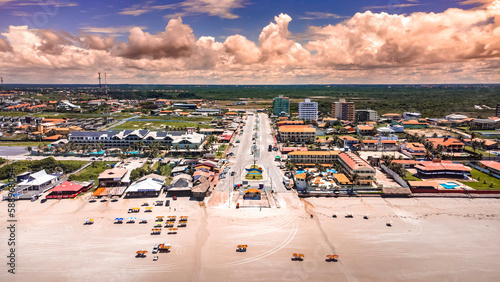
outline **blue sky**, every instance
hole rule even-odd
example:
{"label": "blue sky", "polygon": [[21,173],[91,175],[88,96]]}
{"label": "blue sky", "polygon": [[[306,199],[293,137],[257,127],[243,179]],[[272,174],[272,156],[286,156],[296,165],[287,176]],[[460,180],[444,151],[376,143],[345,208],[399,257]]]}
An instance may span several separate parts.
{"label": "blue sky", "polygon": [[[180,13],[184,22],[192,27],[196,36],[213,36],[217,38],[223,38],[237,33],[245,36],[253,41],[257,41],[261,29],[273,20],[274,16],[284,13],[292,17],[293,23],[289,26],[289,30],[294,33],[304,32],[309,25],[320,26],[337,23],[352,16],[356,13],[370,10],[374,12],[401,13],[409,14],[415,12],[434,12],[438,13],[452,7],[469,8],[478,5],[463,5],[459,1],[431,0],[408,1],[402,0],[360,0],[338,1],[299,1],[295,0],[241,1],[241,7],[229,10],[237,17],[232,18],[200,12],[190,12],[178,4],[186,1],[135,1],[131,0],[111,1],[87,0],[89,1],[39,0],[28,1],[22,0],[4,1],[0,0],[0,29],[5,30],[10,25],[29,25],[29,28],[39,28],[59,30],[64,30],[73,34],[91,28],[120,28],[119,39],[124,41],[128,35],[127,27],[134,26],[145,27],[148,32],[153,33],[163,31],[170,17]],[[125,14],[127,10],[131,12],[140,10],[149,10],[139,15]],[[155,9],[151,7],[176,4],[178,7]]]}
{"label": "blue sky", "polygon": [[240,84],[376,83],[500,83],[500,49],[500,0],[359,0],[337,1],[257,0],[105,1],[45,0],[0,0],[0,75],[12,83],[88,83],[94,81],[97,72],[107,72],[111,81],[117,83]]}

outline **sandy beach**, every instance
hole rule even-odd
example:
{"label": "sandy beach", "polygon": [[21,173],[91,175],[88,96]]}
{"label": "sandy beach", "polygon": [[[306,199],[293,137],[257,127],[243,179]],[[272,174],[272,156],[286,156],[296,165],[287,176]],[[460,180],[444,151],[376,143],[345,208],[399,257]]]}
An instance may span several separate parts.
{"label": "sandy beach", "polygon": [[[113,224],[116,217],[129,217],[128,208],[138,206],[144,201],[139,199],[89,203],[84,197],[73,200],[50,200],[45,203],[17,202],[17,262],[15,276],[7,272],[7,257],[3,255],[4,270],[0,274],[1,281],[62,281],[115,280],[128,281],[149,278],[156,280],[195,281],[411,281],[498,281],[500,277],[500,244],[496,243],[500,230],[500,199],[413,198],[409,199],[359,198],[309,198],[300,205],[269,209],[254,209],[206,208],[198,202],[181,199],[172,202],[172,207],[154,207],[152,213],[141,212],[132,216],[149,218],[149,224]],[[157,215],[189,216],[188,225],[175,235],[167,235],[164,229],[161,235],[149,235]],[[158,261],[153,261],[152,247],[160,243],[172,244],[172,252],[158,254]],[[2,254],[7,254],[7,231],[3,227],[0,236]],[[292,253],[303,253],[306,257],[302,262],[290,260]],[[326,254],[339,254],[339,262],[325,262]],[[248,244],[248,251],[242,254],[235,251],[237,244]],[[136,250],[148,250],[147,258],[135,258]],[[83,225],[85,218],[95,218],[94,225]],[[6,223],[7,217],[3,211],[0,220]],[[6,202],[1,202],[0,208],[7,210]],[[352,213],[353,218],[346,218],[347,213]],[[362,219],[368,213],[370,219]],[[391,220],[392,227],[385,226]]]}

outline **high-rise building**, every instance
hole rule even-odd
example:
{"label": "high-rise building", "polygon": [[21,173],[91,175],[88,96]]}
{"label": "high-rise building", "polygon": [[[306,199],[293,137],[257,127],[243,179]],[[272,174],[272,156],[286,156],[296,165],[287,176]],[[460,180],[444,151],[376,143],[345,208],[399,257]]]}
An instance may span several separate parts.
{"label": "high-rise building", "polygon": [[378,120],[378,115],[376,111],[368,109],[364,110],[356,110],[355,113],[355,118],[356,122],[376,121]]}
{"label": "high-rise building", "polygon": [[332,105],[332,116],[340,120],[345,120],[354,122],[355,120],[355,103],[353,102],[346,102],[345,99],[340,99],[339,102],[333,102]]}
{"label": "high-rise building", "polygon": [[311,102],[310,99],[305,99],[305,102],[300,102],[299,105],[299,119],[308,120],[317,120],[318,116],[318,103],[316,102]]}
{"label": "high-rise building", "polygon": [[279,116],[289,116],[290,112],[290,102],[288,97],[283,97],[283,95],[280,95],[280,96],[273,99],[273,114]]}
{"label": "high-rise building", "polygon": [[497,104],[496,107],[496,117],[500,117],[500,104]]}

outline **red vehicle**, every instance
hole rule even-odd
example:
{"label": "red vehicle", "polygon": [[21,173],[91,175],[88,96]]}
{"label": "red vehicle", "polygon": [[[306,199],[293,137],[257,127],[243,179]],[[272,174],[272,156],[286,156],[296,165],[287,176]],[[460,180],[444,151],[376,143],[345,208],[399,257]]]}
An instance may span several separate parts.
{"label": "red vehicle", "polygon": [[177,200],[177,196],[173,196],[173,200]]}

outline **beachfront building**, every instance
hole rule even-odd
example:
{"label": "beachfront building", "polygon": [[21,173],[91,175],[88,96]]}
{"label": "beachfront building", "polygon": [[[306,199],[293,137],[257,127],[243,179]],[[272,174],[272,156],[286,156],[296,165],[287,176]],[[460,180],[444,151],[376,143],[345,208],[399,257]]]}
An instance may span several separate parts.
{"label": "beachfront building", "polygon": [[105,171],[101,173],[98,177],[99,183],[99,187],[115,187],[122,186],[122,181],[127,173],[127,169],[122,168],[118,168],[114,168],[105,170]]}
{"label": "beachfront building", "polygon": [[377,111],[372,110],[368,109],[364,109],[366,110],[355,110],[355,121],[358,122],[376,121],[378,120],[378,116]]}
{"label": "beachfront building", "polygon": [[295,142],[313,142],[316,138],[316,128],[310,127],[303,125],[298,125],[296,126],[283,126],[279,127],[279,136],[282,142],[288,142],[286,141]]}
{"label": "beachfront building", "polygon": [[133,183],[126,189],[125,193],[125,197],[129,198],[144,197],[158,197],[163,189],[165,183],[166,177],[155,174],[152,174],[145,176]]}
{"label": "beachfront building", "polygon": [[345,99],[340,99],[339,102],[333,102],[332,105],[332,117],[339,119],[339,120],[350,121],[354,122],[355,120],[355,103],[353,102],[346,102]]}
{"label": "beachfront building", "polygon": [[484,169],[486,173],[497,175],[494,177],[500,178],[500,162],[494,161],[480,161],[479,163],[479,167]]}
{"label": "beachfront building", "polygon": [[124,182],[126,174],[128,170],[123,168],[115,168],[110,169],[106,170],[98,176],[99,185],[92,195],[92,196],[97,197],[108,196],[112,197],[113,196],[121,196],[127,188],[128,184]]}
{"label": "beachfront building", "polygon": [[147,145],[153,142],[157,142],[164,146],[170,145],[173,148],[177,146],[181,149],[197,149],[205,139],[205,135],[194,132],[194,128],[189,127],[186,132],[171,132],[161,131],[139,130],[127,130],[115,132],[111,131],[107,132],[84,132],[74,131],[69,134],[68,141],[80,145],[101,143],[107,148],[127,147],[132,146],[136,143],[141,142]]}
{"label": "beachfront building", "polygon": [[305,120],[309,120],[309,121],[318,119],[318,103],[316,102],[311,102],[310,99],[305,99],[305,102],[300,102],[299,105],[299,119]]}
{"label": "beachfront building", "polygon": [[46,199],[57,199],[74,198],[80,194],[89,190],[93,187],[95,181],[91,180],[93,181],[83,182],[75,181],[71,182],[69,181],[65,181],[59,185],[50,190],[50,193],[46,197]]}
{"label": "beachfront building", "polygon": [[284,95],[280,95],[280,96],[273,99],[273,115],[280,116],[289,116],[290,114],[290,99],[287,97],[282,96]]}
{"label": "beachfront building", "polygon": [[320,163],[324,166],[328,166],[331,167],[333,163],[336,159],[340,151],[296,151],[288,153],[288,159],[296,165],[296,166],[311,167],[315,166],[316,163]]}
{"label": "beachfront building", "polygon": [[19,183],[16,190],[17,192],[26,191],[38,191],[40,194],[50,189],[55,186],[58,180],[58,175],[47,174],[45,170],[40,170],[39,172],[27,174],[23,181]]}
{"label": "beachfront building", "polygon": [[[340,153],[338,156],[338,160],[340,164],[342,169],[348,178],[357,185],[372,185],[375,180],[376,170],[372,167],[365,161],[358,156],[350,152]],[[355,175],[359,176],[356,180],[352,177]]]}
{"label": "beachfront building", "polygon": [[193,184],[192,193],[192,197],[198,200],[203,200],[207,195],[209,193],[212,176],[208,178],[204,176],[201,177],[196,179]]}
{"label": "beachfront building", "polygon": [[462,179],[466,179],[466,175],[470,175],[471,168],[458,163],[454,163],[450,161],[444,161],[436,159],[432,161],[423,161],[419,162],[414,166],[417,170],[417,175],[421,178],[444,178],[457,177]]}
{"label": "beachfront building", "polygon": [[193,187],[192,177],[190,175],[186,174],[177,174],[172,180],[167,190],[168,194],[171,196],[191,196],[191,191]]}

